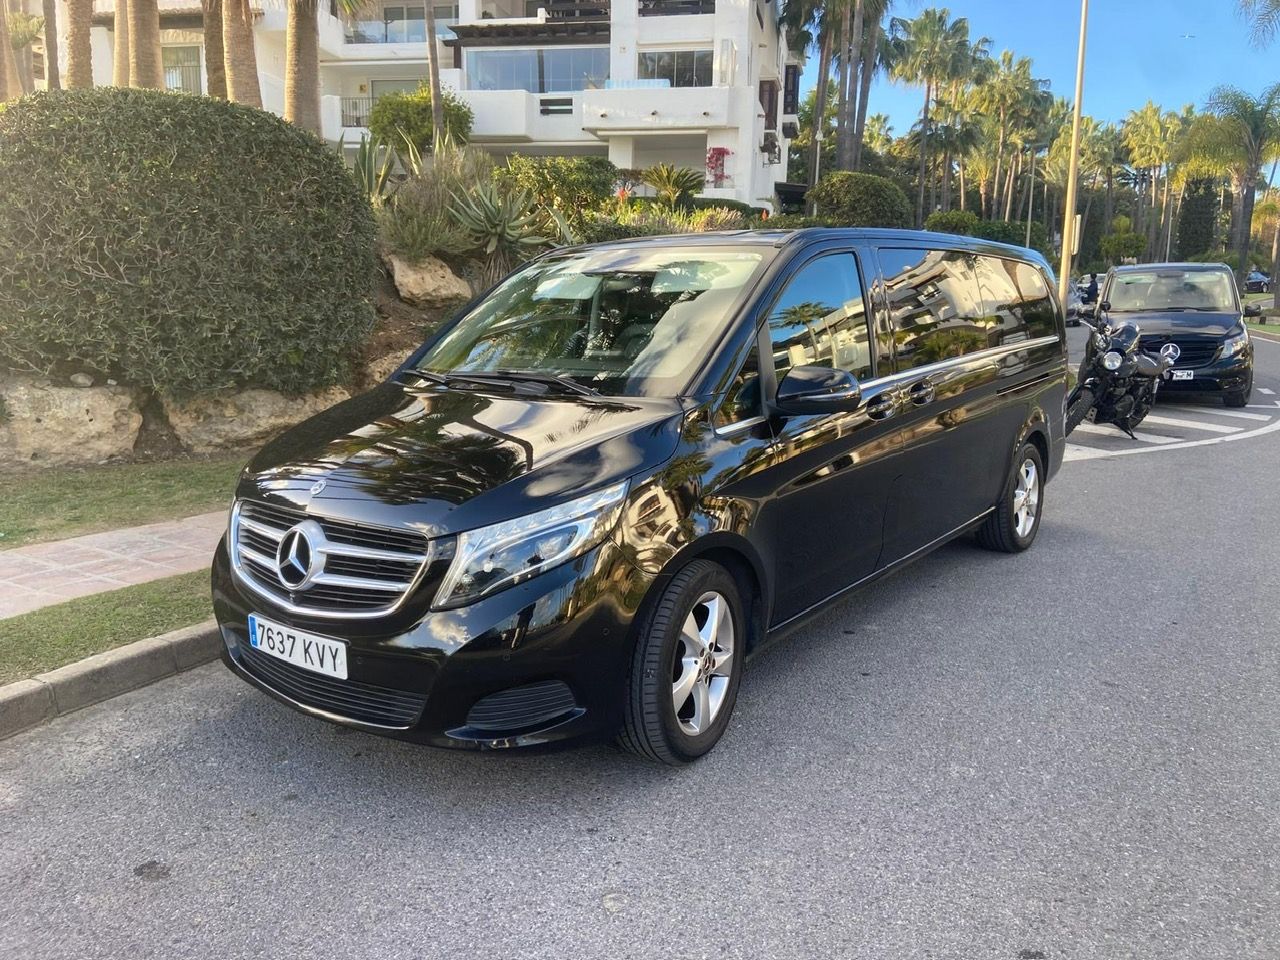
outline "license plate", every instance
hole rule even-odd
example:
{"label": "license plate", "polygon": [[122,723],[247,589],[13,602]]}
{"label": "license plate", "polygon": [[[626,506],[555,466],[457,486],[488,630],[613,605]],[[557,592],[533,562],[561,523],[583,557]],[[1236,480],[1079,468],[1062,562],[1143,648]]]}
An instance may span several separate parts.
{"label": "license plate", "polygon": [[347,643],[343,641],[314,635],[249,614],[248,621],[250,645],[260,651],[310,671],[341,679],[347,679]]}
{"label": "license plate", "polygon": [[1192,380],[1194,377],[1194,371],[1190,370],[1171,370],[1171,379],[1178,381]]}

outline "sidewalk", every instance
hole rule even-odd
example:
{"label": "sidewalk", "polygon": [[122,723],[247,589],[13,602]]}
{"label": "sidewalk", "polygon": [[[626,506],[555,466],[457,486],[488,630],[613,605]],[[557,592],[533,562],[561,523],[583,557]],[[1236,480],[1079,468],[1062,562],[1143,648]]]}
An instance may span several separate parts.
{"label": "sidewalk", "polygon": [[227,515],[224,510],[183,519],[99,533],[0,552],[0,620],[63,601],[197,570],[209,566],[218,541],[226,528]]}

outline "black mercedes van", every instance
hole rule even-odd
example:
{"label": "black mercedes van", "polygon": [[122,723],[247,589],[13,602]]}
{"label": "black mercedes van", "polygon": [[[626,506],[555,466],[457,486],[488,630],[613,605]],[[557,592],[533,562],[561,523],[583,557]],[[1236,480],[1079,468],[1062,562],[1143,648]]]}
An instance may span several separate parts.
{"label": "black mercedes van", "polygon": [[290,430],[253,457],[240,478],[228,530],[213,563],[212,588],[228,666],[245,680],[304,713],[369,731],[442,746],[507,749],[611,735],[643,757],[668,763],[689,762],[713,748],[728,725],[746,661],[763,643],[794,629],[830,602],[968,531],[985,547],[1016,554],[1033,544],[1042,514],[1045,483],[1061,465],[1067,371],[1064,320],[1047,263],[1031,251],[959,237],[904,231],[823,229],[690,235],[560,249],[528,264],[459,313],[383,384]]}

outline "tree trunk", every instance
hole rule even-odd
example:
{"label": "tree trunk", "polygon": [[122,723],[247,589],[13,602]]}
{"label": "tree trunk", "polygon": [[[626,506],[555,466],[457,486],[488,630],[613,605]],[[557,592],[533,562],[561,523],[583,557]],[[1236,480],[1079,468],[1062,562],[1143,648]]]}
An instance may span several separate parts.
{"label": "tree trunk", "polygon": [[1006,134],[1006,121],[1005,112],[1002,107],[999,118],[999,131],[994,175],[992,183],[992,200],[990,210],[990,217],[994,219],[999,208],[1001,176],[1003,168],[1003,158]]}
{"label": "tree trunk", "polygon": [[1261,160],[1250,166],[1242,188],[1241,213],[1236,248],[1238,259],[1238,275],[1241,288],[1249,271],[1249,253],[1251,242],[1252,219],[1255,202],[1255,186],[1260,175]]}
{"label": "tree trunk", "polygon": [[59,49],[57,29],[57,15],[58,5],[57,0],[42,0],[42,11],[44,20],[43,31],[46,90],[56,90],[61,88],[59,61]]}
{"label": "tree trunk", "polygon": [[1106,173],[1106,188],[1104,210],[1104,232],[1109,231],[1114,217],[1114,172],[1112,168],[1108,167]]}
{"label": "tree trunk", "polygon": [[965,165],[962,157],[958,163],[959,210],[966,211],[966,196],[967,190]]}
{"label": "tree trunk", "polygon": [[1007,176],[1007,180],[1004,191],[1004,201],[1005,209],[1003,215],[1004,222],[1009,222],[1012,215],[1012,204],[1014,192],[1015,178],[1016,177],[1014,161],[1012,156],[1009,161]]}
{"label": "tree trunk", "polygon": [[129,0],[115,0],[113,32],[113,61],[112,84],[117,87],[128,87],[130,83],[130,34],[128,18]]}
{"label": "tree trunk", "polygon": [[140,88],[164,89],[164,79],[159,40],[159,16],[157,0],[127,0],[127,16],[129,31],[129,79],[132,86]]}
{"label": "tree trunk", "polygon": [[1273,235],[1272,252],[1272,268],[1271,275],[1272,281],[1273,309],[1280,310],[1280,261],[1280,219],[1278,219]]}
{"label": "tree trunk", "polygon": [[220,99],[227,99],[227,90],[225,67],[225,57],[223,45],[222,0],[202,0],[204,49],[207,86],[206,92],[209,96]]}
{"label": "tree trunk", "polygon": [[848,91],[846,98],[846,109],[847,113],[844,131],[844,145],[845,169],[853,169],[856,118],[859,102],[859,81],[862,52],[865,9],[865,0],[855,0],[855,6],[848,51],[850,66],[847,79]]}
{"label": "tree trunk", "polygon": [[15,54],[8,40],[9,33],[7,0],[0,0],[0,103],[20,95],[22,91],[15,60]]}
{"label": "tree trunk", "polygon": [[67,86],[71,88],[87,88],[93,85],[90,35],[93,0],[67,0]]}
{"label": "tree trunk", "polygon": [[820,167],[820,152],[822,148],[822,141],[820,137],[824,130],[826,101],[829,82],[833,40],[833,31],[827,28],[822,30],[819,58],[819,71],[817,77],[815,91],[815,107],[811,132],[811,153],[808,176],[808,186],[814,186]]}
{"label": "tree trunk", "polygon": [[949,145],[944,153],[941,174],[941,206],[944,211],[949,211],[951,207],[952,156]]}
{"label": "tree trunk", "polygon": [[836,137],[835,166],[841,170],[848,169],[848,159],[846,149],[848,143],[847,128],[849,117],[849,105],[848,98],[849,88],[851,33],[851,7],[849,1],[841,3],[839,29],[839,64],[836,115]]}
{"label": "tree trunk", "polygon": [[881,26],[880,21],[876,18],[868,32],[860,60],[861,70],[857,116],[853,142],[853,166],[855,170],[860,168],[864,143],[865,127],[868,110],[869,94],[878,61],[878,54]]}
{"label": "tree trunk", "polygon": [[287,18],[285,80],[285,119],[321,137],[317,0],[289,0]]}
{"label": "tree trunk", "polygon": [[916,229],[922,228],[924,221],[924,206],[928,135],[932,92],[932,85],[931,81],[926,81],[925,90],[925,98],[922,116],[919,159],[919,177],[917,202]]}
{"label": "tree trunk", "polygon": [[426,3],[424,8],[428,62],[428,79],[432,110],[433,140],[433,149],[443,138],[446,132],[444,115],[443,94],[440,82],[434,4]]}
{"label": "tree trunk", "polygon": [[261,109],[262,102],[252,28],[252,14],[247,0],[222,0],[224,61],[228,99]]}

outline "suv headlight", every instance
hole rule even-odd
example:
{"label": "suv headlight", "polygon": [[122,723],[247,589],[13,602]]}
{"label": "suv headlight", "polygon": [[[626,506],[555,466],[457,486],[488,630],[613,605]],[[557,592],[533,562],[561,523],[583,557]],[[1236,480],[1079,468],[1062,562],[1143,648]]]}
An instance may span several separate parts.
{"label": "suv headlight", "polygon": [[1222,359],[1226,359],[1242,352],[1249,343],[1249,337],[1247,328],[1239,331],[1239,332],[1223,342],[1220,355]]}
{"label": "suv headlight", "polygon": [[524,581],[586,552],[605,540],[619,520],[629,483],[625,481],[600,491],[539,512],[458,534],[454,558],[437,592],[434,604],[436,608],[456,607],[473,602],[483,596]]}

